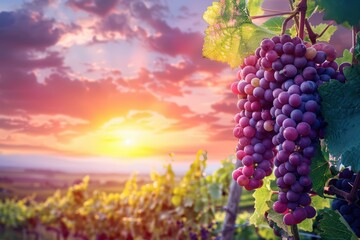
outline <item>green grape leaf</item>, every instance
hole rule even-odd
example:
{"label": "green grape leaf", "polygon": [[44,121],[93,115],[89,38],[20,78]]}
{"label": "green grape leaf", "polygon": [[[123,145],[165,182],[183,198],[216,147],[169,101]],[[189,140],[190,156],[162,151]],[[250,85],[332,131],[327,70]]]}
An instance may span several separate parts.
{"label": "green grape leaf", "polygon": [[320,211],[317,218],[317,230],[322,239],[331,240],[344,240],[342,239],[354,240],[358,239],[352,231],[350,227],[340,214],[338,211],[335,211],[327,208],[327,209],[320,210]]}
{"label": "green grape leaf", "polygon": [[220,199],[221,197],[222,190],[221,186],[217,183],[211,183],[207,189],[212,199]]}
{"label": "green grape leaf", "polygon": [[273,17],[268,20],[261,25],[262,27],[268,29],[270,31],[280,35],[280,34],[282,30],[282,25],[283,21],[287,18],[283,17]]}
{"label": "green grape leaf", "polygon": [[311,205],[318,211],[325,208],[329,208],[330,206],[330,201],[329,199],[325,199],[319,196],[312,196],[312,200]]}
{"label": "green grape leaf", "polygon": [[276,223],[276,225],[284,231],[285,235],[290,236],[294,235],[292,234],[289,226],[285,225],[285,223],[283,221],[283,216],[285,215],[277,213],[273,210],[271,204],[267,203],[267,204],[270,209],[269,211],[268,209],[268,217],[267,215],[268,220],[271,220]]}
{"label": "green grape leaf", "polygon": [[301,230],[308,232],[312,232],[313,230],[313,219],[305,219],[304,221],[299,224],[298,223],[298,228]]}
{"label": "green grape leaf", "polygon": [[347,62],[351,63],[352,61],[352,53],[347,49],[346,48],[343,52],[343,54],[341,58],[338,58],[335,60],[338,65],[343,64],[341,63]]}
{"label": "green grape leaf", "polygon": [[[317,39],[317,41],[320,41],[329,42],[332,36],[337,29],[337,26],[331,25],[320,38]],[[327,26],[327,24],[323,23],[320,24],[315,26],[312,26],[313,31],[318,34],[320,34]]]}
{"label": "green grape leaf", "polygon": [[261,15],[264,13],[264,12],[261,7],[262,4],[264,0],[248,0],[247,6],[250,16]]}
{"label": "green grape leaf", "polygon": [[213,5],[209,7],[203,16],[204,19],[209,25],[205,32],[205,38],[202,52],[204,57],[214,60],[228,63],[233,68],[238,66],[243,63],[243,59],[254,52],[264,38],[273,36],[274,35],[265,29],[252,23],[247,10],[245,0],[241,0],[236,2],[229,0],[218,2],[213,2]]}
{"label": "green grape leaf", "polygon": [[327,145],[330,154],[332,158],[346,166],[351,166],[352,170],[356,171],[360,171],[360,151],[357,150],[360,148],[360,125],[358,124],[360,121],[360,65],[354,65],[344,69],[344,74],[347,79],[347,83],[341,83],[337,81],[333,80],[328,83],[322,85],[319,89],[320,94],[322,98],[322,113],[328,125],[326,129],[325,141]]}
{"label": "green grape leaf", "polygon": [[[325,13],[323,19],[326,20],[335,20],[338,24],[342,24],[354,26],[360,25],[360,16],[359,12],[360,6],[360,1],[358,0],[316,0],[316,2],[319,6],[320,8],[324,10]],[[307,1],[310,2],[312,1]]]}
{"label": "green grape leaf", "polygon": [[254,206],[255,210],[253,214],[250,218],[250,223],[255,225],[256,226],[264,222],[264,215],[271,207],[268,206],[267,202],[271,200],[272,193],[272,189],[270,188],[271,180],[274,180],[274,175],[272,175],[264,179],[264,183],[262,187],[255,190],[253,196],[255,200],[254,201]]}
{"label": "green grape leaf", "polygon": [[333,177],[332,176],[329,163],[324,157],[319,144],[317,153],[315,156],[312,160],[311,167],[311,171],[310,176],[312,180],[313,184],[313,189],[319,196],[324,197],[323,193],[324,187],[329,178]]}

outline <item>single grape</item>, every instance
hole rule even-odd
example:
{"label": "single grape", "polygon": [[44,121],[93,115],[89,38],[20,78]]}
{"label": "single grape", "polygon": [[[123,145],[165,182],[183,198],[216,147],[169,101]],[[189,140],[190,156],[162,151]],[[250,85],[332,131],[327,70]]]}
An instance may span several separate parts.
{"label": "single grape", "polygon": [[285,224],[290,226],[291,225],[295,225],[296,223],[296,221],[293,215],[294,214],[288,213],[284,215],[283,220],[283,221]]}

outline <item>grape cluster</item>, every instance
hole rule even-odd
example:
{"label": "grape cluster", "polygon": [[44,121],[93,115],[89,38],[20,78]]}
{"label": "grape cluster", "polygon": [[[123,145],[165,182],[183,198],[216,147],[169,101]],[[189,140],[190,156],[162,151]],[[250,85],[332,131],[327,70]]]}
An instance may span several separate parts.
{"label": "grape cluster", "polygon": [[276,166],[274,173],[277,179],[276,184],[280,188],[278,199],[274,204],[273,208],[276,212],[284,214],[283,220],[286,225],[293,225],[299,223],[308,218],[314,217],[316,213],[315,209],[311,206],[311,199],[309,193],[312,187],[312,182],[309,176],[311,160],[317,150],[319,139],[323,137],[325,124],[320,111],[320,96],[317,90],[318,86],[333,79],[344,82],[343,68],[350,64],[343,64],[339,67],[335,60],[337,54],[333,46],[321,43],[311,46],[297,37],[291,38],[288,34],[263,40],[253,56],[246,58],[238,77],[240,81],[233,83],[231,87],[233,93],[238,95],[239,100],[237,105],[240,111],[235,117],[236,125],[233,132],[235,137],[239,138],[236,155],[242,162],[243,166],[233,172],[233,177],[239,184],[247,189],[253,189],[261,186],[262,180],[265,176],[269,175],[272,167]]}
{"label": "grape cluster", "polygon": [[266,176],[271,175],[273,166],[273,159],[276,152],[272,140],[274,133],[274,121],[270,113],[273,99],[270,83],[266,78],[267,72],[261,68],[259,63],[262,58],[253,54],[245,59],[245,64],[239,72],[238,77],[240,81],[233,83],[231,87],[234,94],[238,95],[239,99],[237,105],[240,112],[235,115],[234,119],[237,124],[233,132],[235,137],[239,139],[238,142],[236,155],[238,159],[242,161],[243,167],[236,169],[233,173],[233,177],[240,186],[244,186],[248,190],[252,190],[261,187],[263,183],[262,179]]}
{"label": "grape cluster", "polygon": [[[360,237],[360,207],[359,203],[353,203],[349,204],[341,195],[337,195],[337,199],[333,200],[331,207],[334,210],[338,210],[357,236]],[[346,167],[339,175],[339,179],[331,179],[328,185],[332,185],[339,189],[349,193],[353,187],[355,179],[357,174],[353,172]],[[357,199],[360,199],[360,188],[357,191]]]}

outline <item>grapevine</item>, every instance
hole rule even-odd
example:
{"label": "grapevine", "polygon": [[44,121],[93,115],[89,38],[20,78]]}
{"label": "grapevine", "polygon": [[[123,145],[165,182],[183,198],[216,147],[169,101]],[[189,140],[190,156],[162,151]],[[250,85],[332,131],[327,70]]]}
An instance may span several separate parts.
{"label": "grapevine", "polygon": [[[325,186],[326,182],[332,177],[333,170],[341,165],[350,166],[355,172],[360,170],[356,146],[360,146],[360,129],[350,133],[338,117],[330,118],[337,113],[348,111],[350,115],[358,117],[359,95],[350,94],[351,102],[341,92],[340,102],[331,106],[331,92],[336,86],[342,89],[355,93],[360,85],[355,80],[359,81],[359,41],[353,40],[353,53],[350,59],[345,57],[345,53],[342,59],[337,58],[338,54],[332,44],[317,41],[328,36],[327,32],[334,28],[334,24],[350,24],[353,28],[353,36],[359,32],[360,18],[345,13],[350,6],[354,7],[360,5],[354,1],[340,5],[334,1],[312,1],[300,0],[295,2],[290,0],[290,10],[284,12],[269,10],[270,14],[261,14],[253,8],[261,8],[262,1],[223,1],[209,8],[203,17],[209,24],[206,34],[203,52],[204,56],[214,60],[225,61],[235,68],[235,61],[240,69],[236,75],[237,80],[231,84],[231,90],[238,98],[236,105],[239,111],[234,117],[235,123],[233,134],[238,140],[235,153],[242,166],[235,169],[232,174],[234,181],[247,190],[257,189],[260,194],[254,194],[255,201],[265,201],[266,207],[255,204],[255,212],[250,221],[257,226],[263,222],[261,217],[264,213],[266,220],[278,235],[287,238],[299,239],[299,228],[308,231],[315,231],[321,236],[327,236],[324,230],[328,227],[324,222],[331,214],[326,206],[317,206],[317,200],[314,204],[311,198],[331,198],[330,194],[334,194],[343,200],[333,200],[337,204],[345,204],[347,210],[357,201],[360,177],[353,177],[352,182],[347,181],[345,190],[341,184]],[[320,32],[312,25],[310,17],[324,10],[328,21]],[[343,218],[351,225],[351,229],[345,224],[338,223],[354,238],[358,233],[357,221],[347,215],[348,211]],[[339,146],[334,146],[339,136],[344,139],[350,135],[356,138],[354,142],[341,150]],[[217,54],[228,58],[218,58],[208,51],[209,47],[218,48]],[[257,25],[251,20],[266,18],[271,18],[261,26]],[[207,14],[211,11],[218,13],[212,20]],[[341,17],[335,15],[334,6],[338,6]],[[265,181],[273,173],[276,179]],[[238,56],[234,56],[233,50],[240,46],[237,50]],[[252,43],[248,43],[250,34],[253,39]],[[249,23],[255,30],[250,31]],[[290,20],[294,21],[289,29]],[[237,36],[230,34],[231,29]],[[247,10],[240,11],[244,6]],[[282,22],[280,26],[278,19]]]}

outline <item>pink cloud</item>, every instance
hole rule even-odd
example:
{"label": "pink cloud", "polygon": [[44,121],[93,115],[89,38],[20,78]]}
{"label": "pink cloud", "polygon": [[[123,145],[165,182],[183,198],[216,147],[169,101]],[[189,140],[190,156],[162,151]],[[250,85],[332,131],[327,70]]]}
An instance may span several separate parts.
{"label": "pink cloud", "polygon": [[101,16],[103,16],[107,14],[113,9],[114,9],[118,2],[118,0],[67,0],[67,4],[74,9],[78,9],[91,13]]}

